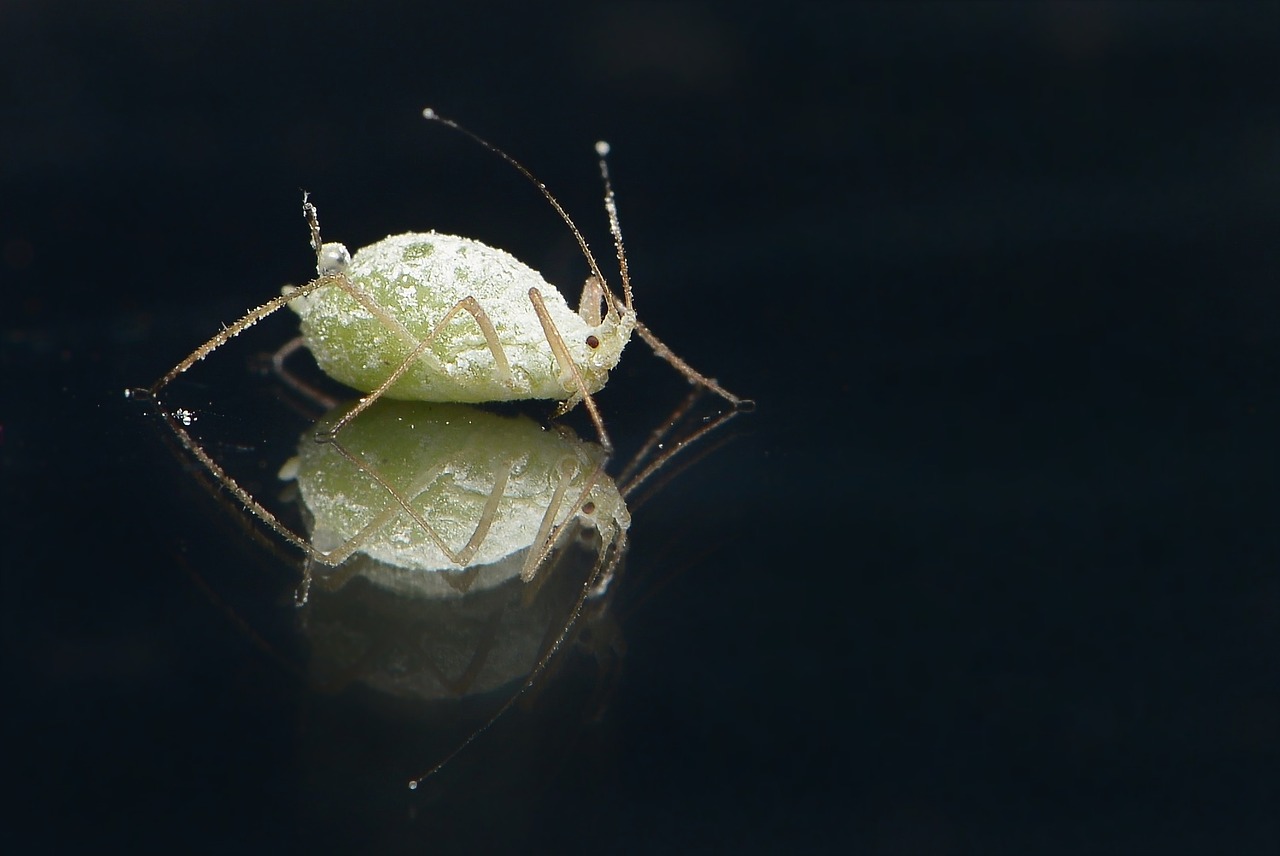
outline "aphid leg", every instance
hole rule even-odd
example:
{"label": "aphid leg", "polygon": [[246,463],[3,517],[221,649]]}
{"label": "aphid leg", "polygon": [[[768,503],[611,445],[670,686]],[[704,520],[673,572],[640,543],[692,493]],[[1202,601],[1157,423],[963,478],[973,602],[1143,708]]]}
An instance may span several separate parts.
{"label": "aphid leg", "polygon": [[[572,458],[561,459],[558,468],[560,477],[547,508],[540,523],[538,531],[527,554],[520,574],[523,582],[528,583],[533,579],[557,539],[559,528],[563,523],[557,524],[557,518],[564,503],[564,496],[573,478],[579,472],[579,462]],[[590,485],[580,493],[577,502],[590,489]]]}
{"label": "aphid leg", "polygon": [[[316,433],[319,442],[329,442],[349,423],[386,393],[415,362],[428,354],[428,348],[449,322],[460,312],[465,311],[471,315],[479,326],[494,357],[499,376],[509,386],[514,386],[509,363],[493,325],[487,314],[473,297],[468,296],[459,301],[446,313],[427,336],[414,344],[410,352],[396,368],[376,389],[361,397],[353,408],[345,413],[329,430]],[[368,308],[391,329],[407,332],[399,322],[387,316],[385,311],[370,298],[348,283],[349,293]]]}
{"label": "aphid leg", "polygon": [[755,401],[736,396],[717,383],[715,379],[707,377],[694,369],[654,335],[647,326],[637,320],[635,328],[636,333],[649,345],[656,355],[667,361],[691,383],[703,386],[711,390],[741,410],[750,410],[755,408]]}
{"label": "aphid leg", "polygon": [[159,412],[166,425],[186,451],[190,454],[248,510],[283,538],[297,547],[310,557],[323,561],[325,557],[313,548],[308,540],[296,534],[283,523],[218,464],[169,412],[160,406]]}
{"label": "aphid leg", "polygon": [[[339,280],[339,287],[390,331],[398,337],[406,348],[413,350],[420,344],[415,334],[372,297],[342,275]],[[431,353],[425,351],[420,355],[431,371],[443,371],[442,367]]]}
{"label": "aphid leg", "polygon": [[[299,350],[305,346],[305,336],[296,336],[280,347],[272,356],[272,370],[283,377],[288,374],[284,364],[286,360]],[[290,385],[294,385],[297,379],[289,377]]]}
{"label": "aphid leg", "polygon": [[[622,495],[627,501],[629,510],[633,512],[647,501],[664,484],[720,446],[729,441],[732,437],[723,437],[712,447],[703,446],[694,458],[685,458],[676,471],[669,471],[658,486],[637,497],[633,495],[651,477],[664,468],[677,456],[739,415],[742,410],[735,408],[723,413],[709,421],[705,421],[694,430],[663,444],[667,447],[661,454],[646,463],[642,469],[635,465],[628,467],[627,477],[618,479]],[[692,397],[679,407],[667,423],[673,427],[685,417],[689,405],[708,390],[704,388],[696,388]]]}
{"label": "aphid leg", "polygon": [[446,543],[437,531],[413,506],[418,497],[432,487],[452,461],[441,461],[424,471],[407,490],[402,490],[391,484],[372,464],[350,451],[335,439],[331,447],[379,485],[394,500],[340,547],[328,554],[330,564],[338,564],[360,548],[367,538],[381,530],[401,512],[406,513],[453,563],[462,566],[469,564],[485,540],[495,520],[500,502],[504,497],[514,461],[508,461],[505,468],[500,468],[477,525],[467,543],[459,550],[455,550]]}
{"label": "aphid leg", "polygon": [[536,287],[530,289],[528,294],[542,326],[548,342],[563,372],[572,377],[577,391],[575,395],[584,403],[597,430],[599,441],[606,451],[612,451],[612,445],[605,428],[602,418],[582,376],[546,307],[540,292]]}
{"label": "aphid leg", "polygon": [[612,575],[625,552],[627,539],[625,530],[617,530],[610,541],[603,545],[582,589],[577,597],[567,620],[559,632],[544,649],[518,690],[512,695],[481,725],[443,759],[424,772],[408,782],[408,789],[415,790],[426,780],[437,774],[500,720],[504,714],[516,704],[547,670],[575,629],[582,614],[588,598],[595,589],[598,581]]}
{"label": "aphid leg", "polygon": [[196,363],[204,359],[220,347],[257,323],[285,306],[292,300],[328,285],[334,284],[337,279],[346,279],[341,277],[323,276],[305,285],[294,289],[257,307],[229,326],[225,327],[175,366],[147,390],[152,398],[157,398],[161,390]]}
{"label": "aphid leg", "polygon": [[450,312],[456,312],[460,307],[471,314],[481,329],[487,344],[494,358],[498,376],[501,381],[510,388],[515,388],[509,362],[495,328],[488,315],[480,304],[473,297],[469,296],[460,301]]}
{"label": "aphid leg", "polygon": [[287,367],[286,362],[294,354],[306,346],[305,337],[297,336],[279,348],[271,357],[272,372],[284,383],[300,395],[327,411],[339,404],[335,399],[296,375]]}
{"label": "aphid leg", "polygon": [[322,591],[329,592],[339,591],[360,572],[362,566],[358,563],[342,563],[328,568],[317,576],[314,565],[323,565],[327,563],[315,562],[307,560],[306,586],[308,593],[314,584]]}
{"label": "aphid leg", "polygon": [[[301,287],[289,287],[279,296],[251,310],[231,325],[226,326],[175,366],[146,391],[151,398],[157,398],[161,390],[196,363],[204,359],[230,340],[285,306],[293,300],[330,285],[342,285],[347,283],[346,278],[340,275],[325,274]],[[317,251],[318,265],[321,247],[319,227],[315,206],[310,203],[304,193],[304,213],[310,226],[312,247]],[[282,350],[282,356],[277,357],[281,364],[291,351]]]}
{"label": "aphid leg", "polygon": [[[605,207],[618,261],[623,291],[623,304],[627,310],[634,311],[632,290],[628,263],[622,236],[615,194],[612,187],[607,158],[611,148],[607,142],[601,141],[596,144],[600,174],[605,192]],[[714,380],[703,375],[695,370],[663,343],[644,325],[637,320],[635,330],[650,346],[657,355],[668,362],[692,383],[701,385],[715,392],[741,410],[748,410],[754,408],[754,401],[743,399],[727,391]],[[610,291],[604,296],[611,306],[616,305],[619,299]]]}
{"label": "aphid leg", "polygon": [[593,489],[605,477],[604,460],[597,461],[590,472],[583,480],[576,497],[565,503],[564,495],[571,480],[579,474],[584,461],[567,458],[560,463],[560,480],[521,570],[522,581],[526,584],[522,599],[526,604],[532,602],[545,579],[536,577],[539,570],[571,529],[568,525]]}
{"label": "aphid leg", "polygon": [[666,420],[652,431],[645,443],[616,477],[615,482],[620,485],[627,485],[632,476],[654,456],[657,450],[665,448],[664,454],[678,452],[685,442],[677,438],[673,441],[675,428],[701,397],[706,394],[707,389],[698,385],[692,385],[688,395],[668,416]]}
{"label": "aphid leg", "polygon": [[474,684],[494,651],[502,628],[503,608],[498,608],[489,614],[483,624],[474,651],[462,670],[454,678],[431,657],[426,658],[424,665],[434,678],[455,698],[461,698],[471,693]]}

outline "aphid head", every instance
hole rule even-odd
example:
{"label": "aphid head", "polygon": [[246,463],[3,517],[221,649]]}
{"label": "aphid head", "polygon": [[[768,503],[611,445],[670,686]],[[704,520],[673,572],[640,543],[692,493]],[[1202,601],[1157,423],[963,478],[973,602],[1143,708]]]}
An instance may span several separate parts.
{"label": "aphid head", "polygon": [[582,343],[580,351],[584,356],[582,364],[588,387],[595,389],[603,387],[609,371],[617,365],[635,327],[636,319],[634,311],[624,310],[620,313],[607,313],[598,325],[592,327]]}
{"label": "aphid head", "polygon": [[599,532],[602,539],[609,541],[616,537],[619,532],[627,530],[631,522],[630,514],[621,495],[611,481],[607,484],[594,486],[580,497],[576,517],[581,527],[580,536],[591,537],[591,533]]}

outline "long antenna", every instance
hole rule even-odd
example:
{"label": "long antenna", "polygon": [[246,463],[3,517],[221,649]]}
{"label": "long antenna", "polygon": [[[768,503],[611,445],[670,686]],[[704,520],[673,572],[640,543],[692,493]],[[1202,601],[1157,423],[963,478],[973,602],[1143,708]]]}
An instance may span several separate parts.
{"label": "long antenna", "polygon": [[607,157],[611,149],[610,145],[605,141],[598,141],[595,146],[599,159],[599,167],[605,190],[605,204],[620,270],[620,276],[623,287],[626,308],[633,311],[632,291],[629,274],[629,268],[624,248],[614,192],[612,188],[607,162]]}
{"label": "long antenna", "polygon": [[[588,262],[592,274],[600,284],[602,295],[611,315],[619,315],[619,299],[605,279],[581,232],[558,201],[532,173],[507,153],[456,122],[441,116],[431,108],[424,108],[423,118],[438,122],[464,135],[504,160],[519,171],[548,201],[572,232]],[[612,187],[607,161],[610,148],[608,142],[598,141],[595,146],[605,190],[605,206],[618,260],[623,290],[621,301],[626,312],[634,318],[633,298],[628,265],[621,234],[616,202]],[[637,321],[634,330],[659,357],[667,361],[690,382],[709,388],[740,410],[754,410],[754,401],[741,398],[731,393],[713,379],[695,370],[652,333],[647,326]],[[597,419],[597,426],[603,440],[607,441],[601,424]],[[583,396],[591,409],[590,397]]]}
{"label": "long antenna", "polygon": [[[589,265],[592,274],[605,286],[604,295],[612,311],[616,312],[613,296],[595,258],[581,232],[560,203],[541,181],[536,178],[529,170],[513,157],[501,149],[460,124],[437,113],[428,106],[422,113],[423,117],[431,121],[438,122],[464,135],[499,157],[518,170],[530,183],[534,185],[559,215],[572,232]],[[629,294],[624,267],[624,286]],[[626,305],[630,308],[629,297]],[[616,214],[611,218],[616,221]]]}

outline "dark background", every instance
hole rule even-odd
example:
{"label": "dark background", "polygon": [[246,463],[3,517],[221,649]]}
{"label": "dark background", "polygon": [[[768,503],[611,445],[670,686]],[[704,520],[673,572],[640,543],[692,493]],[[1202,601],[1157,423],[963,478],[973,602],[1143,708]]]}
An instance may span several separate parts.
{"label": "dark background", "polygon": [[[7,829],[46,852],[108,846],[182,852],[1276,852],[1278,750],[1276,481],[1280,131],[1275,6],[1145,3],[770,6],[601,4],[516,9],[433,3],[7,3],[0,7],[0,436]],[[569,669],[415,795],[402,781],[437,759],[413,710],[310,691],[289,597],[297,571],[248,538],[196,489],[124,387],[149,383],[216,328],[311,270],[299,188],[313,192],[328,237],[355,247],[406,229],[457,231],[507,248],[575,295],[585,269],[564,227],[508,168],[417,114],[428,104],[508,148],[554,190],[610,262],[591,143],[608,138],[640,315],[687,359],[760,405],[728,429],[733,439],[639,510],[617,604],[627,648],[601,724],[583,721],[593,671]],[[681,382],[635,344],[599,401],[622,446],[633,444],[681,396]],[[232,357],[187,389],[208,400],[262,380]],[[289,319],[274,319],[261,348],[290,336]]]}

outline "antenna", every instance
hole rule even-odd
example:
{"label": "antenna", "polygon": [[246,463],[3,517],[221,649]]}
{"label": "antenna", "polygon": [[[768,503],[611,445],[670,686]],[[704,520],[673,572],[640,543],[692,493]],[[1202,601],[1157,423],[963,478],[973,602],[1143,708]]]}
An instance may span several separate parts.
{"label": "antenna", "polygon": [[[597,262],[580,230],[553,194],[522,164],[506,152],[455,121],[442,116],[428,106],[422,112],[423,117],[430,121],[438,122],[464,135],[499,157],[518,170],[530,183],[534,185],[559,215],[572,232],[589,265],[592,274],[604,285],[604,296],[611,312],[617,313],[615,299]],[[629,287],[624,259],[623,272],[624,287],[628,295],[626,308],[630,309]],[[620,257],[622,252],[619,232],[614,231]],[[616,213],[611,212],[611,229],[616,230]],[[612,191],[607,191],[606,205],[611,205]],[[603,168],[604,162],[602,153],[601,162]],[[601,149],[598,142],[597,153]],[[609,149],[605,143],[605,153]]]}
{"label": "antenna", "polygon": [[610,230],[614,240],[624,294],[625,306],[633,311],[632,291],[629,274],[629,268],[623,244],[615,197],[611,184],[607,161],[607,157],[611,150],[610,144],[605,141],[598,141],[595,146],[599,159],[599,167],[605,190],[605,205],[609,220]]}

